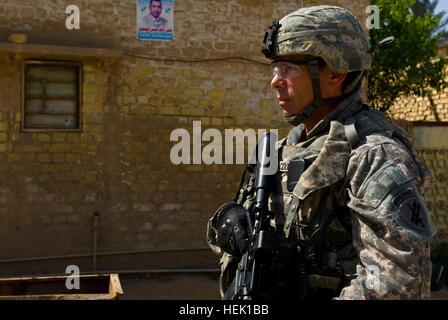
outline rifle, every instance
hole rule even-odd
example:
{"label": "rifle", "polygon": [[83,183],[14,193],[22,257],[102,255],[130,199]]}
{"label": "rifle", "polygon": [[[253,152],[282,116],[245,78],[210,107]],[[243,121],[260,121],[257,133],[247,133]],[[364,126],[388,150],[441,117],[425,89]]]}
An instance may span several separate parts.
{"label": "rifle", "polygon": [[279,252],[279,238],[270,224],[272,214],[268,209],[268,201],[271,190],[272,178],[275,173],[270,166],[273,161],[277,162],[277,157],[271,157],[275,151],[273,144],[277,140],[274,133],[268,132],[262,136],[257,147],[257,166],[255,188],[256,195],[253,209],[246,212],[249,238],[248,242],[247,249],[242,255],[233,279],[223,298],[227,300],[242,300],[265,299],[272,293],[274,256]]}
{"label": "rifle", "polygon": [[[316,251],[322,244],[325,231],[332,220],[336,217],[336,213],[330,214],[325,220],[320,228],[313,233],[309,241],[295,241],[291,239],[283,239],[270,223],[274,217],[273,213],[269,211],[268,202],[274,174],[270,165],[274,160],[277,165],[276,150],[272,147],[273,133],[268,132],[261,138],[257,148],[257,155],[255,181],[255,203],[248,211],[238,204],[230,203],[230,206],[239,206],[241,217],[246,217],[248,239],[236,267],[233,278],[224,295],[223,300],[259,300],[288,299],[297,298],[300,302],[316,297],[329,298],[333,297],[335,292],[345,285],[341,268],[322,266],[320,256],[316,257]],[[289,163],[287,187],[289,191],[293,190],[301,175],[309,165],[308,160],[302,159],[294,159]],[[312,250],[311,246],[317,247]]]}

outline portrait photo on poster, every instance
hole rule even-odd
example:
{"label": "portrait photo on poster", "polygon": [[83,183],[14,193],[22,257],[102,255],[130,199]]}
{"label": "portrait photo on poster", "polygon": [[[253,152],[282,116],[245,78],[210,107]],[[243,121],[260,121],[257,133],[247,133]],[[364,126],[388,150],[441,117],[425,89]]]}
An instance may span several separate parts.
{"label": "portrait photo on poster", "polygon": [[136,16],[137,34],[137,39],[144,40],[174,40],[174,27],[173,23],[174,9],[174,0],[136,0],[136,6],[137,12]]}

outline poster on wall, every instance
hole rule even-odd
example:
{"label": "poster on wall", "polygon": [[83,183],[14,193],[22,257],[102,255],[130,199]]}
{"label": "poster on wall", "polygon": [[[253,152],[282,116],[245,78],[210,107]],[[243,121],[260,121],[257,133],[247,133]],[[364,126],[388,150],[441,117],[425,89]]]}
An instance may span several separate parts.
{"label": "poster on wall", "polygon": [[136,0],[137,8],[137,39],[146,40],[173,40],[174,38],[173,18],[174,14],[174,0]]}

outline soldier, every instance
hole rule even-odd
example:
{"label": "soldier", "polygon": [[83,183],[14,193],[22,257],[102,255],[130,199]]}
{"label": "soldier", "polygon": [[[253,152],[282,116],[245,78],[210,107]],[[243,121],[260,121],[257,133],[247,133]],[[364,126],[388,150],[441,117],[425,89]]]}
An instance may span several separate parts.
{"label": "soldier", "polygon": [[[306,287],[312,297],[319,298],[321,292],[331,292],[332,299],[429,299],[431,270],[429,239],[437,232],[424,201],[423,196],[435,178],[419,158],[408,139],[408,133],[365,104],[362,83],[370,66],[369,41],[358,20],[346,10],[335,6],[317,6],[300,9],[287,15],[278,22],[274,22],[266,34],[262,51],[272,62],[273,78],[270,85],[275,91],[286,121],[293,127],[287,137],[277,143],[280,161],[279,170],[275,176],[270,201],[270,209],[275,216],[272,223],[286,241],[297,242],[307,262],[308,274]],[[237,258],[245,248],[248,236],[245,232],[243,210],[235,210],[223,220],[222,209],[210,219],[208,226],[208,240],[211,248],[222,255],[221,295],[227,288]],[[251,197],[241,196],[251,192],[250,183],[241,191],[239,201],[247,211],[253,203]],[[306,161],[305,171],[297,173],[296,160]]]}

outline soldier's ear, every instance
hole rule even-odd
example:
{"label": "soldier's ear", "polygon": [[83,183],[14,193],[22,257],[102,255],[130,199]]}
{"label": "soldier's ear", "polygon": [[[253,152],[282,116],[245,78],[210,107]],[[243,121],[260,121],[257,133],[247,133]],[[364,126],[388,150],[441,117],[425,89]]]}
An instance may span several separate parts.
{"label": "soldier's ear", "polygon": [[336,73],[332,71],[331,70],[330,79],[330,83],[337,85],[342,85],[345,79],[346,79],[347,73]]}

